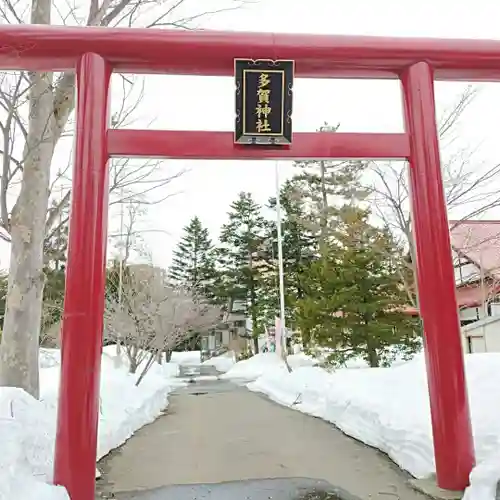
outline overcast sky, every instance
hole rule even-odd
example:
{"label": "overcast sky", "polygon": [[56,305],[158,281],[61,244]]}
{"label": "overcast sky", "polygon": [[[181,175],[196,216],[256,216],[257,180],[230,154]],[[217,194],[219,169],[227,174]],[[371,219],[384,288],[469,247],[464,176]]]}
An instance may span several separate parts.
{"label": "overcast sky", "polygon": [[[383,0],[260,0],[242,10],[222,14],[204,21],[203,27],[230,30],[290,32],[392,36],[425,36],[455,38],[500,38],[500,4],[489,0],[421,0],[417,1]],[[167,187],[163,194],[178,193],[161,204],[151,207],[140,223],[140,228],[146,230],[143,237],[156,265],[166,267],[183,228],[195,214],[199,216],[215,237],[220,226],[225,222],[228,206],[240,191],[250,191],[260,203],[275,193],[273,162],[250,162],[166,161],[162,166],[163,172],[176,172],[184,168],[189,171]],[[341,123],[342,132],[396,132],[403,131],[399,83],[394,81],[296,80],[294,90],[294,131],[314,131],[324,122]],[[154,128],[188,130],[232,130],[234,117],[234,86],[231,78],[148,76],[145,81],[145,96],[134,116],[133,128],[143,128],[155,117]],[[460,130],[460,142],[463,147],[476,147],[475,162],[500,163],[498,150],[500,95],[500,84],[484,84],[477,99],[467,112],[465,123]],[[463,83],[438,83],[435,90],[439,109],[448,106],[464,87]],[[4,244],[0,249],[0,268],[8,267],[8,246]],[[111,213],[110,227],[115,231],[119,218],[115,208]],[[286,163],[280,165],[284,177],[290,175],[291,167]],[[66,152],[60,152],[57,161],[66,162]],[[113,104],[115,108],[119,104],[116,92]],[[209,9],[210,0],[203,0]],[[499,218],[494,212],[489,217]]]}

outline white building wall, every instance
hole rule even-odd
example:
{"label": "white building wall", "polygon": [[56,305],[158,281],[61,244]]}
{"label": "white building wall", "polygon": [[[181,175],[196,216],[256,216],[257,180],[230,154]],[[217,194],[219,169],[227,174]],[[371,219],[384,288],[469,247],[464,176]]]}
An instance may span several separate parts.
{"label": "white building wall", "polygon": [[462,332],[465,352],[470,352],[474,353],[483,352],[500,352],[500,315],[486,317],[478,321],[462,327]]}
{"label": "white building wall", "polygon": [[472,353],[482,353],[487,352],[486,347],[486,343],[484,337],[480,336],[476,337],[471,337],[470,348]]}

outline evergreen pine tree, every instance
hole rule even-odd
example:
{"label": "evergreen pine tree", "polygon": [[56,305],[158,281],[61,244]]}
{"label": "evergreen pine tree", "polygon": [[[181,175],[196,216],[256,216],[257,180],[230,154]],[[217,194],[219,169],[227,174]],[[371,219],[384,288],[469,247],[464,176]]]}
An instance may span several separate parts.
{"label": "evergreen pine tree", "polygon": [[208,229],[204,228],[199,218],[195,216],[184,229],[184,234],[178,244],[177,248],[173,253],[172,263],[169,270],[169,276],[175,282],[184,286],[193,293],[201,297],[212,298],[215,273],[213,247],[209,235]]}
{"label": "evergreen pine tree", "polygon": [[[338,215],[339,207],[346,201],[359,200],[365,198],[367,194],[366,190],[361,186],[360,177],[365,168],[365,162],[354,160],[341,161],[333,160],[306,160],[295,162],[295,166],[299,168],[301,172],[294,177],[295,189],[300,192],[303,200],[308,204],[310,209],[308,219],[309,229],[313,230],[317,236],[320,253],[327,247],[328,234],[333,222]],[[335,133],[339,127],[330,127],[326,122],[318,131],[325,133]]]}
{"label": "evergreen pine tree", "polygon": [[[309,267],[319,259],[328,259],[332,234],[335,230],[343,207],[347,203],[354,203],[364,199],[368,193],[361,186],[361,176],[365,168],[365,163],[360,161],[307,160],[294,163],[300,172],[292,178],[291,183],[295,199],[300,199],[301,211],[294,216],[309,237],[307,258],[304,262],[302,272],[293,274],[298,278],[299,285],[296,300],[304,299],[304,288],[301,284],[303,274],[309,272]],[[306,347],[313,332],[303,326],[301,330],[302,343]],[[326,123],[318,131],[326,133],[335,133],[339,127],[329,127]]]}
{"label": "evergreen pine tree", "polygon": [[258,335],[263,331],[262,316],[262,285],[261,276],[263,261],[261,254],[263,247],[265,235],[265,220],[261,213],[261,208],[253,199],[251,193],[240,192],[237,200],[230,205],[229,220],[221,229],[220,239],[219,260],[222,270],[219,288],[219,293],[228,299],[244,301],[247,305],[247,314],[252,321],[252,331],[254,339],[254,350],[258,353]]}
{"label": "evergreen pine tree", "polygon": [[[44,335],[52,326],[60,321],[63,308],[65,285],[65,279],[66,257],[68,242],[68,225],[62,222],[69,214],[67,210],[60,215],[59,221],[54,221],[54,226],[44,240],[44,266],[45,284],[43,292],[43,304],[41,330]],[[50,210],[55,209],[56,203],[54,202]]]}
{"label": "evergreen pine tree", "polygon": [[373,367],[389,363],[397,353],[412,354],[421,347],[417,322],[403,312],[407,299],[398,271],[399,261],[403,255],[389,232],[368,224],[368,212],[352,205],[343,207],[337,227],[330,240],[327,255],[313,263],[305,281],[306,297],[298,302],[298,313],[300,328],[312,333],[317,344],[334,349],[331,361],[342,362],[352,357],[361,356]]}

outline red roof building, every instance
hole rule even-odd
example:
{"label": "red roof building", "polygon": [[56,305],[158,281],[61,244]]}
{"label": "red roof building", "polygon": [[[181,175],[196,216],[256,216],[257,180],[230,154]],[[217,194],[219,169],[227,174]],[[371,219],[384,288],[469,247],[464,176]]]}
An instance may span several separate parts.
{"label": "red roof building", "polygon": [[477,307],[488,301],[497,295],[500,289],[500,221],[450,221],[450,235],[452,248],[454,255],[455,274],[457,285],[457,299],[460,308],[469,307]]}
{"label": "red roof building", "polygon": [[[456,292],[459,309],[476,308],[491,301],[500,291],[500,221],[470,220],[463,221],[450,221],[450,235],[457,288]],[[419,312],[414,308],[408,308],[408,313],[415,315]]]}

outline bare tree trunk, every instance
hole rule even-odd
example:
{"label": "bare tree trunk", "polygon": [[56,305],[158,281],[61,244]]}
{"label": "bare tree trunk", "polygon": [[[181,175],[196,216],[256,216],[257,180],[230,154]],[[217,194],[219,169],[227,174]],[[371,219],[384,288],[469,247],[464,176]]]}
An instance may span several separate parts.
{"label": "bare tree trunk", "polygon": [[379,363],[380,363],[378,354],[375,348],[368,347],[367,352],[369,366],[373,368],[378,367],[379,367]]}
{"label": "bare tree trunk", "polygon": [[[26,148],[24,154],[23,175],[20,194],[12,212],[11,231],[12,240],[8,290],[0,356],[0,385],[21,387],[37,399],[39,395],[38,353],[44,279],[43,268],[43,244],[49,193],[50,165],[54,150],[54,140],[55,118],[53,114],[52,73],[31,73],[30,78],[30,115]],[[33,0],[31,19],[31,24],[50,24],[51,0]]]}
{"label": "bare tree trunk", "polygon": [[119,339],[117,339],[116,344],[117,348],[115,352],[114,361],[114,368],[116,369],[120,369],[123,365],[123,360],[121,348],[118,347],[118,346],[122,347],[120,345]]}
{"label": "bare tree trunk", "polygon": [[380,360],[379,355],[376,348],[370,338],[368,338],[367,341],[367,347],[366,351],[367,359],[368,362],[370,367],[375,368],[375,367],[379,367],[380,363]]}
{"label": "bare tree trunk", "polygon": [[288,361],[288,352],[286,342],[286,338],[283,339],[284,344],[282,347],[282,349],[281,356],[289,373],[293,372],[292,371],[292,369]]}
{"label": "bare tree trunk", "polygon": [[152,352],[149,356],[142,371],[137,379],[136,384],[134,385],[139,386],[142,381],[153,364],[156,358],[156,353]]}
{"label": "bare tree trunk", "polygon": [[[52,73],[28,74],[30,94],[30,112],[26,134],[19,103],[24,102],[24,76],[19,77],[19,83],[8,107],[15,111],[18,124],[22,129],[25,142],[24,154],[20,161],[10,158],[17,166],[16,173],[22,168],[22,179],[20,193],[11,214],[11,220],[8,219],[6,198],[9,186],[4,181],[8,178],[3,175],[0,189],[0,225],[9,232],[12,243],[8,290],[3,332],[0,349],[0,385],[21,387],[34,396],[38,396],[38,348],[44,283],[43,266],[43,242],[46,231],[54,231],[63,224],[55,222],[62,211],[68,206],[70,195],[68,190],[56,209],[47,214],[48,201],[50,189],[50,171],[55,145],[60,138],[75,104],[75,72],[65,72],[54,85]],[[139,23],[141,6],[149,13],[149,2],[124,0],[118,2],[91,0],[85,24],[89,26],[103,26]],[[184,2],[176,0],[162,9],[162,14],[155,20],[148,19],[147,27],[171,25],[177,27],[199,21],[201,17],[240,7],[240,1],[217,10],[209,9],[175,21],[176,9]],[[51,0],[32,0],[30,24],[51,25]],[[0,24],[13,22],[22,24],[24,19],[23,7],[19,3],[7,1],[6,8],[0,10]],[[122,173],[121,180],[116,180],[114,187],[125,187],[140,183],[154,171],[152,167],[146,175],[140,167],[136,176]],[[180,173],[167,179],[154,181],[156,186],[165,185]],[[152,190],[150,185],[141,193],[136,193],[137,198]],[[6,147],[2,168],[6,168],[5,158],[9,152]],[[57,12],[64,24],[65,13]],[[7,130],[12,129],[7,118]]]}
{"label": "bare tree trunk", "polygon": [[156,362],[161,365],[163,361],[163,352],[160,350],[159,350],[156,355]]}
{"label": "bare tree trunk", "polygon": [[480,283],[482,299],[482,306],[481,308],[482,318],[488,317],[488,298],[487,283],[485,279],[485,273],[484,271],[482,255],[481,254],[479,258],[480,278]]}
{"label": "bare tree trunk", "polygon": [[165,359],[168,364],[171,360],[173,351],[170,349],[165,349]]}
{"label": "bare tree trunk", "polygon": [[135,374],[138,368],[138,366],[137,359],[134,357],[129,360],[129,373],[134,374]]}
{"label": "bare tree trunk", "polygon": [[326,168],[325,161],[320,161],[319,164],[320,164],[321,194],[322,204],[321,208],[320,221],[320,246],[321,254],[323,257],[326,253],[327,227],[328,227],[328,199],[326,187]]}

